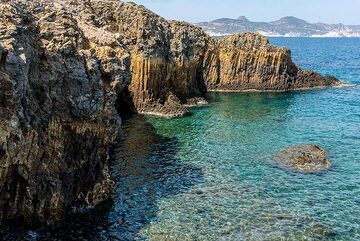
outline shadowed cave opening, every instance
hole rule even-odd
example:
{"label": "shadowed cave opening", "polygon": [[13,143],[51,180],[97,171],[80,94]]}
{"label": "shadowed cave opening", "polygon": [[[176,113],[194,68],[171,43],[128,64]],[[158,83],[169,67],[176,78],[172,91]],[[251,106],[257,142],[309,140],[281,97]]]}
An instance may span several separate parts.
{"label": "shadowed cave opening", "polygon": [[115,103],[115,107],[118,113],[122,120],[127,119],[132,115],[136,113],[136,109],[132,99],[130,91],[129,92],[128,88],[126,88],[119,94],[118,95]]}

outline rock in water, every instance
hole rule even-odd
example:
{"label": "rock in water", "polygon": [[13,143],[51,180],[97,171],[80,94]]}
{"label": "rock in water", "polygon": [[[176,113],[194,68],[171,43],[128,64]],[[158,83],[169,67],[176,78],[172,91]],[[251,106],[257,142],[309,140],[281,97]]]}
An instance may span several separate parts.
{"label": "rock in water", "polygon": [[327,158],[327,152],[319,146],[315,145],[308,144],[306,145],[298,145],[287,148],[281,151],[274,159],[279,165],[284,167],[289,168],[302,173],[315,173],[327,170],[332,166],[331,162]]}
{"label": "rock in water", "polygon": [[187,113],[186,107],[206,104],[205,95],[206,91],[258,89],[256,90],[285,90],[336,85],[338,80],[302,70],[292,61],[290,51],[284,48],[277,48],[270,45],[267,39],[257,34],[240,34],[221,39],[212,39],[199,28],[184,22],[166,20],[139,5],[112,0],[103,1],[89,0],[78,1],[70,0],[16,0],[0,2],[0,221],[17,217],[30,224],[57,224],[68,211],[81,207],[92,207],[108,197],[113,187],[108,171],[109,150],[121,128],[120,114],[126,109],[132,109],[138,112],[169,117],[181,116]]}

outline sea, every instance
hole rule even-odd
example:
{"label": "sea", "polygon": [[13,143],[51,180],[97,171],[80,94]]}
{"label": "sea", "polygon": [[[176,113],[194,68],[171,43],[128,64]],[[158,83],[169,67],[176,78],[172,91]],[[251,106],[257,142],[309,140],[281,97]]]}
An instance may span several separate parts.
{"label": "sea", "polygon": [[[360,240],[360,38],[269,38],[272,45],[289,47],[297,64],[303,68],[317,71],[325,75],[333,75],[347,84],[339,87],[282,93],[212,93],[208,95],[209,106],[191,109],[190,115],[184,118],[166,119],[137,115],[132,116],[124,121],[122,139],[114,150],[114,159],[111,166],[111,173],[117,188],[111,199],[92,210],[71,216],[60,228],[32,230],[22,228],[2,227],[0,234],[6,240],[203,240]],[[330,170],[315,174],[302,174],[279,166],[271,160],[280,150],[295,144],[318,144],[328,151],[333,166]]]}

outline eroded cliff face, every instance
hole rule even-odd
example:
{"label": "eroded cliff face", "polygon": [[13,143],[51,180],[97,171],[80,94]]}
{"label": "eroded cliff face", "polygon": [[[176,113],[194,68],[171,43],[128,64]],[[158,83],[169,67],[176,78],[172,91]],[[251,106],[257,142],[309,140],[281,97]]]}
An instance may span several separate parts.
{"label": "eroded cliff face", "polygon": [[121,121],[115,109],[115,103],[118,95],[129,81],[129,57],[125,54],[121,45],[111,46],[83,33],[76,21],[62,5],[48,4],[44,10],[36,6],[33,10],[23,5],[0,4],[0,54],[1,58],[0,67],[1,84],[0,85],[1,114],[0,132],[0,219],[23,218],[26,222],[51,224],[58,222],[65,212],[73,208],[95,205],[109,195],[113,185],[109,178],[107,166],[108,151],[121,127]]}
{"label": "eroded cliff face", "polygon": [[142,6],[131,3],[120,3],[116,1],[86,1],[79,3],[74,1],[66,6],[77,21],[79,27],[87,36],[100,37],[108,39],[113,38],[118,41],[111,41],[107,44],[111,46],[121,45],[125,47],[130,58],[130,69],[131,81],[129,86],[127,87],[134,110],[143,114],[150,114],[171,117],[184,115],[187,111],[186,107],[207,104],[203,96],[208,91],[239,91],[251,89],[265,91],[271,90],[283,91],[321,86],[330,86],[336,84],[337,80],[333,78],[323,77],[310,71],[303,71],[292,61],[290,51],[284,48],[278,48],[270,45],[266,37],[252,33],[234,35],[221,39],[212,39],[199,28],[184,22],[176,21],[168,21],[153,13]]}
{"label": "eroded cliff face", "polygon": [[202,97],[206,90],[202,81],[202,62],[207,41],[206,36],[197,28],[193,29],[190,25],[178,22],[169,22],[166,39],[160,50],[160,54],[149,55],[145,52],[136,48],[132,49],[131,58],[131,62],[132,80],[129,89],[134,101],[135,105],[140,113],[145,113],[175,116],[183,116],[187,111],[184,105],[195,105],[199,103],[207,103]]}
{"label": "eroded cliff face", "polygon": [[337,79],[332,77],[324,77],[311,71],[305,71],[299,68],[293,61],[291,57],[291,53],[288,49],[284,48],[275,47],[269,44],[268,39],[258,34],[247,33],[237,34],[220,39],[212,39],[206,52],[203,69],[203,79],[208,91],[239,91],[248,90],[271,91],[284,91],[309,88],[330,86],[339,83]]}
{"label": "eroded cliff face", "polygon": [[292,88],[294,79],[298,73],[298,68],[294,63],[291,58],[290,52],[284,48],[278,48],[271,46],[268,42],[267,38],[257,34],[245,33],[247,34],[239,34],[227,37],[223,39],[216,39],[212,41],[206,55],[204,62],[204,80],[209,90],[231,91],[255,89],[258,90],[270,90],[275,89],[284,90]]}
{"label": "eroded cliff face", "polygon": [[127,107],[141,113],[169,116],[183,116],[187,111],[186,107],[207,103],[203,95],[210,90],[227,90],[234,91],[250,89],[265,90],[286,90],[338,84],[337,79],[324,77],[312,72],[301,70],[292,60],[288,49],[271,47],[266,39],[256,34],[235,35],[224,39],[211,39],[199,28],[183,22],[165,20],[141,6],[131,3],[122,3],[118,1],[69,1],[12,1],[0,3],[0,220],[19,218],[30,224],[56,224],[70,210],[95,205],[108,197],[113,187],[108,172],[109,149],[121,129],[120,112]]}
{"label": "eroded cliff face", "polygon": [[[119,8],[108,7],[109,11],[106,15],[111,16],[116,16],[114,21],[105,25],[104,27],[121,35],[124,42],[129,48],[131,63],[131,82],[129,89],[134,104],[137,112],[169,116],[180,116],[187,112],[183,105],[194,102],[194,97],[201,97],[205,90],[202,80],[202,63],[209,38],[201,29],[183,22],[173,21],[167,21],[141,6],[131,3],[121,5]],[[105,13],[96,10],[95,17]],[[197,98],[195,102],[206,100]]]}
{"label": "eroded cliff face", "polygon": [[310,71],[303,71],[292,61],[290,51],[285,48],[278,48],[270,45],[267,38],[255,33],[238,34],[221,39],[211,39],[199,28],[183,22],[175,21],[167,21],[143,7],[132,3],[128,3],[116,8],[108,6],[106,12],[97,10],[93,14],[95,19],[102,17],[112,20],[101,27],[120,34],[125,45],[128,46],[131,61],[131,83],[128,89],[137,112],[171,117],[184,115],[187,111],[186,107],[207,104],[203,96],[208,91],[241,91],[245,90],[280,91],[335,85],[339,82],[335,78],[325,77]]}

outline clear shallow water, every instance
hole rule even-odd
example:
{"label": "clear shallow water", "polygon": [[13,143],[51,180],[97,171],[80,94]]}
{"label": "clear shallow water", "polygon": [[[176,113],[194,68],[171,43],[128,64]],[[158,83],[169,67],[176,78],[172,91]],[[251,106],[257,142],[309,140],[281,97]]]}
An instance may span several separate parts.
{"label": "clear shallow water", "polygon": [[[125,122],[123,140],[115,150],[116,156],[111,172],[119,187],[112,200],[91,212],[71,218],[65,226],[57,230],[40,230],[36,232],[21,231],[13,232],[7,237],[46,240],[76,240],[80,239],[97,240],[360,240],[360,39],[329,39],[273,38],[272,43],[290,48],[297,63],[305,68],[316,70],[324,74],[331,74],[354,85],[349,87],[282,93],[215,93],[208,96],[211,106],[192,110],[189,117],[169,120],[147,117],[135,116]],[[317,143],[327,149],[334,166],[331,170],[315,175],[306,175],[282,169],[272,163],[271,157],[284,147],[302,143]]]}

